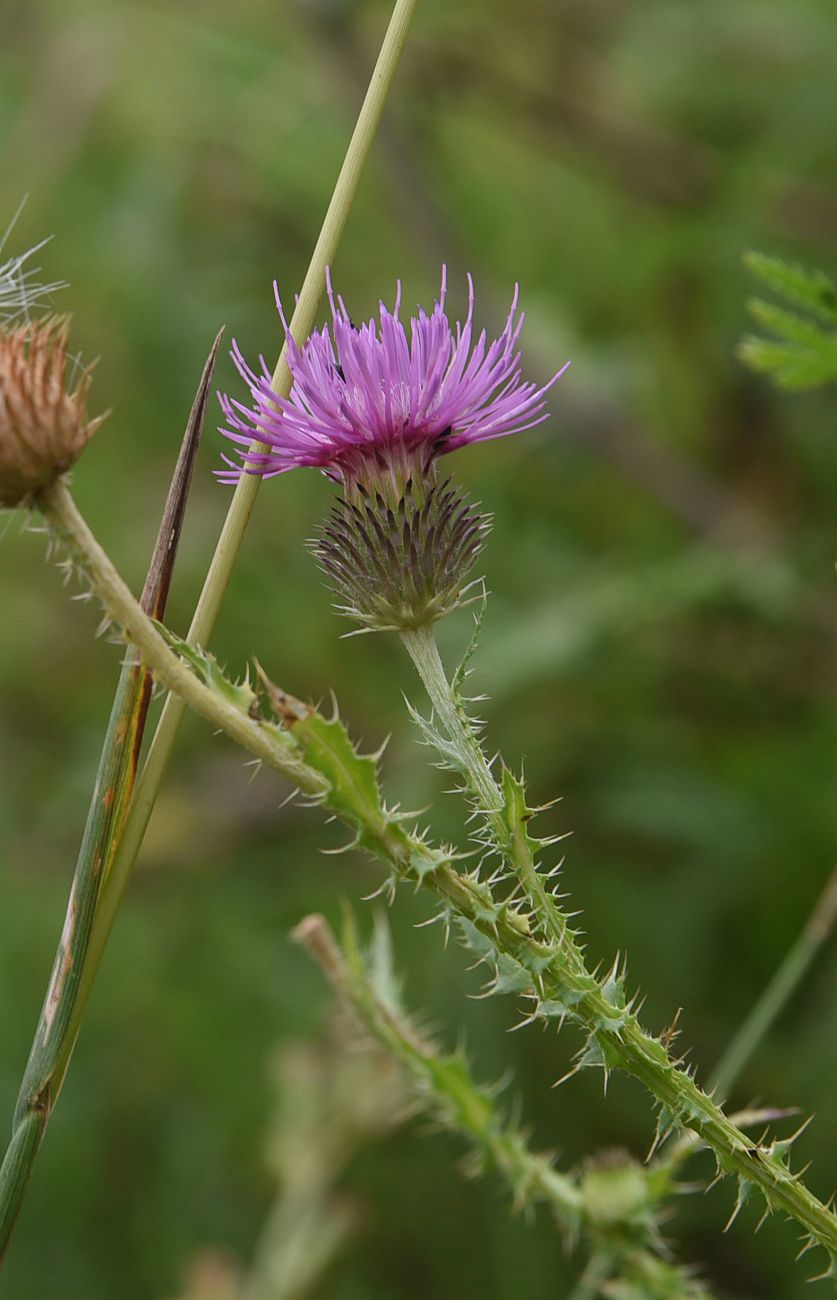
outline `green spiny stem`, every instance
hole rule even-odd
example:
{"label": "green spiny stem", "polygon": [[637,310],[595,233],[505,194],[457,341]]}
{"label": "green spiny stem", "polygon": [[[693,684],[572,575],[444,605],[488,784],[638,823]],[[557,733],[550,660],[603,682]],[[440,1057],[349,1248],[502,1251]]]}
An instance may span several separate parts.
{"label": "green spiny stem", "polygon": [[[665,1044],[644,1031],[612,976],[600,984],[585,964],[568,931],[557,939],[546,933],[535,910],[525,912],[496,896],[485,880],[456,870],[454,853],[437,849],[404,828],[404,816],[389,812],[381,799],[375,758],[359,756],[338,719],[327,720],[313,709],[288,710],[282,726],[263,720],[253,708],[254,692],[226,681],[214,662],[183,643],[180,657],[142,611],[79,515],[65,486],[59,482],[41,501],[47,516],[75,548],[78,559],[108,609],[159,681],[247,750],[277,770],[351,827],[358,843],[388,862],[394,877],[430,889],[442,903],[444,916],[457,923],[465,941],[494,971],[493,990],[531,997],[537,1018],[575,1021],[588,1035],[588,1048],[580,1064],[619,1068],[641,1081],[660,1105],[667,1129],[691,1129],[713,1150],[720,1171],[738,1178],[740,1198],[753,1186],[762,1192],[769,1208],[790,1215],[829,1255],[829,1276],[837,1277],[837,1218],[788,1168],[782,1143],[754,1144],[695,1083],[691,1075],[670,1057]],[[183,654],[199,669],[200,677],[184,661]]]}
{"label": "green spiny stem", "polygon": [[566,945],[566,959],[583,972],[583,958],[572,941],[566,919],[538,869],[533,844],[526,832],[526,823],[531,814],[522,798],[523,791],[519,783],[506,780],[502,787],[495,778],[473,726],[451,685],[442,662],[433,626],[401,632],[401,638],[421,679],[448,742],[443,757],[455,767],[464,779],[466,791],[480,812],[497,852],[514,872],[546,934],[557,943]]}
{"label": "green spiny stem", "polygon": [[[502,788],[494,777],[474,729],[444,670],[432,627],[400,634],[434,708],[435,718],[444,730],[439,752],[463,777],[467,792],[479,811],[495,848],[515,876],[530,907],[532,924],[552,949],[540,1003],[548,1002],[551,982],[559,1018],[575,1019],[590,1037],[580,1064],[598,1064],[606,1071],[618,1067],[642,1081],[669,1117],[661,1130],[686,1128],[698,1134],[714,1151],[721,1171],[738,1176],[741,1201],[752,1182],[762,1190],[770,1208],[788,1210],[788,1187],[802,1188],[790,1173],[780,1143],[765,1150],[753,1145],[727,1118],[713,1100],[697,1086],[690,1074],[671,1059],[664,1046],[645,1032],[624,996],[616,971],[602,987],[587,967],[584,956],[554,895],[547,888],[534,856],[535,843],[526,833],[527,809],[521,782],[505,781]],[[805,1190],[806,1212],[814,1237],[829,1250],[830,1272],[837,1279],[837,1217]],[[798,956],[787,973],[790,980],[797,979]],[[426,733],[432,742],[434,731],[428,726]]]}
{"label": "green spiny stem", "polygon": [[[519,1126],[512,1125],[498,1112],[493,1090],[478,1085],[462,1052],[446,1056],[417,1029],[400,1005],[389,959],[388,931],[377,932],[375,949],[368,959],[361,953],[353,918],[348,914],[341,948],[323,916],[307,916],[293,932],[315,958],[342,1003],[348,1006],[368,1034],[399,1062],[422,1105],[443,1126],[467,1138],[481,1168],[494,1166],[504,1178],[518,1208],[547,1204],[568,1245],[574,1245],[581,1232],[595,1257],[607,1261],[600,1282],[616,1278],[662,1300],[708,1300],[708,1294],[684,1269],[662,1256],[662,1242],[656,1221],[657,1203],[656,1187],[644,1169],[625,1157],[594,1163],[579,1175],[560,1174],[549,1156],[531,1150]],[[593,1294],[605,1294],[598,1286]]]}
{"label": "green spiny stem", "polygon": [[550,1158],[531,1152],[520,1133],[499,1118],[490,1092],[476,1084],[462,1055],[444,1056],[422,1035],[398,1007],[378,993],[367,974],[352,928],[344,937],[344,952],[323,917],[315,915],[304,918],[293,934],[313,955],[336,992],[354,1011],[364,1028],[397,1059],[436,1114],[441,1115],[446,1126],[459,1130],[487,1160],[501,1171],[520,1204],[533,1204],[542,1199],[549,1203],[557,1221],[571,1239],[577,1236],[584,1207],[583,1196],[573,1179],[554,1170]]}

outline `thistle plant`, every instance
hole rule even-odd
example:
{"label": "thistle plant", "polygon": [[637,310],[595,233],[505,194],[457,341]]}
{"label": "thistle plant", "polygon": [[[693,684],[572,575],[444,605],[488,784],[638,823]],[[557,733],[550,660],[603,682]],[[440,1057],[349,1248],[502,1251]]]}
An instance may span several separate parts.
{"label": "thistle plant", "polygon": [[459,853],[405,828],[406,815],[388,809],[380,793],[376,758],[359,756],[337,716],[329,720],[276,687],[266,692],[275,717],[264,716],[257,693],[247,680],[232,683],[209,654],[180,640],[147,617],[82,519],[62,478],[34,497],[39,509],[105,607],[106,612],[161,684],[178,694],[200,714],[349,825],[357,843],[381,856],[390,866],[392,883],[409,880],[433,892],[441,904],[440,917],[490,971],[489,991],[520,996],[527,1002],[527,1019],[559,1024],[576,1022],[586,1039],[575,1068],[620,1069],[644,1082],[659,1107],[658,1139],[683,1130],[693,1130],[714,1153],[719,1173],[736,1177],[740,1204],[752,1189],[762,1193],[768,1210],[779,1210],[796,1219],[810,1241],[828,1252],[828,1274],[837,1269],[837,1219],[789,1169],[786,1139],[754,1143],[696,1084],[692,1071],[672,1057],[667,1042],[644,1031],[625,986],[624,969],[617,963],[604,977],[590,970],[567,915],[538,865],[539,844],[530,833],[533,810],[527,803],[524,784],[505,767],[496,781],[459,693],[462,674],[448,683],[427,624],[400,630],[431,696],[438,718],[425,721],[423,734],[458,773],[481,826],[487,861],[465,871]]}
{"label": "thistle plant", "polygon": [[[752,1145],[696,1084],[693,1070],[671,1056],[667,1043],[643,1030],[627,988],[625,964],[618,961],[604,977],[587,967],[583,947],[554,884],[560,864],[543,869],[539,856],[556,838],[534,838],[529,827],[539,809],[528,803],[524,781],[502,762],[497,777],[482,748],[479,725],[469,717],[462,689],[473,644],[453,678],[446,674],[432,630],[437,618],[457,604],[467,569],[454,572],[443,604],[413,599],[404,611],[376,581],[378,573],[396,572],[399,592],[416,592],[405,558],[422,553],[407,543],[421,527],[421,508],[414,505],[414,475],[432,476],[437,456],[466,442],[475,408],[465,400],[445,407],[445,427],[452,442],[440,444],[431,416],[447,395],[443,378],[461,376],[472,319],[452,335],[440,301],[431,318],[439,322],[442,364],[416,346],[426,314],[413,321],[410,347],[399,320],[381,308],[380,335],[373,321],[357,332],[342,301],[334,307],[336,351],[326,333],[290,357],[298,396],[285,404],[234,350],[234,359],[251,388],[252,407],[220,399],[233,427],[222,430],[237,441],[259,436],[270,449],[222,472],[225,477],[270,476],[301,465],[316,465],[345,486],[340,509],[375,492],[379,527],[357,506],[343,532],[333,527],[314,549],[348,611],[365,628],[398,630],[426,690],[434,712],[426,720],[412,709],[425,740],[457,775],[478,827],[479,866],[465,877],[481,899],[475,912],[452,903],[444,890],[440,917],[491,970],[490,992],[513,992],[529,1000],[528,1021],[576,1022],[586,1039],[573,1069],[624,1070],[646,1084],[659,1106],[656,1145],[683,1128],[696,1132],[715,1153],[719,1173],[737,1177],[739,1208],[754,1187],[763,1193],[769,1210],[786,1207],[786,1191],[802,1186],[789,1167],[786,1141]],[[498,389],[489,381],[479,388],[480,412],[491,437],[520,431],[540,419],[546,390],[520,384],[520,353],[509,356],[521,329],[510,317],[505,333],[486,354],[483,335],[470,362],[477,373],[486,355],[506,359]],[[819,1226],[808,1238],[828,1251],[828,1275],[837,1277],[837,1219],[826,1206],[813,1211]],[[400,559],[392,541],[400,522],[404,543]]]}
{"label": "thistle plant", "polygon": [[[137,601],[73,501],[66,475],[100,422],[87,415],[87,372],[75,386],[67,379],[65,323],[3,323],[0,350],[0,504],[40,515],[67,567],[101,603],[114,635],[130,648],[104,758],[115,784],[96,796],[69,903],[68,916],[0,1177],[0,1252],[5,1250],[49,1115],[66,1073],[86,1000],[155,799],[182,712],[188,706],[349,829],[353,843],[381,859],[390,895],[406,882],[434,899],[435,915],[488,972],[487,991],[522,1002],[525,1022],[575,1026],[583,1040],[573,1070],[623,1071],[643,1083],[658,1111],[656,1147],[672,1138],[703,1143],[737,1186],[736,1210],[752,1192],[800,1225],[804,1247],[823,1248],[826,1276],[837,1280],[837,1218],[789,1167],[790,1138],[754,1138],[696,1082],[694,1071],[672,1052],[673,1036],[645,1030],[621,960],[606,971],[592,969],[557,884],[559,863],[542,860],[558,836],[534,837],[535,808],[521,776],[499,756],[490,759],[464,689],[476,637],[456,673],[446,671],[435,639],[434,624],[475,596],[473,574],[490,522],[440,471],[441,457],[469,444],[519,433],[545,420],[547,395],[565,366],[543,387],[524,380],[517,291],[499,337],[475,336],[473,287],[465,323],[452,327],[446,312],[446,278],[433,308],[401,323],[399,290],[394,309],[356,327],[328,274],[406,33],[415,0],[399,0],[292,319],[276,298],[287,341],[275,368],[251,368],[236,344],[232,357],[249,390],[249,402],[223,394],[224,432],[239,450],[219,476],[237,486],[189,635],[182,639],[163,623],[164,595]],[[380,756],[360,754],[336,711],[329,717],[260,675],[233,680],[205,647],[261,480],[304,467],[320,469],[340,493],[312,548],[342,611],[364,631],[395,631],[405,646],[431,703],[429,717],[410,710],[435,758],[456,774],[471,838],[461,844],[437,844],[415,818],[387,804],[380,784]],[[567,1183],[484,1108],[485,1095],[465,1076],[463,1111],[447,1115],[516,1179],[562,1200],[562,1212],[592,1236],[614,1226],[613,1212],[602,1208],[603,1169],[584,1186]],[[687,1276],[631,1278],[637,1258],[661,1268],[648,1177],[627,1161],[629,1189],[641,1189],[630,1252],[611,1253],[596,1285],[614,1295],[689,1295]],[[450,1063],[356,985],[356,1001],[393,1050],[429,1078],[444,1075]],[[142,772],[137,776],[138,739],[150,675],[169,696]],[[323,287],[330,301],[333,323],[310,337]],[[773,326],[799,344],[799,329],[774,317]]]}
{"label": "thistle plant", "polygon": [[485,331],[474,337],[474,285],[470,277],[467,320],[452,330],[446,313],[447,275],[443,269],[440,294],[430,314],[421,309],[407,330],[400,319],[401,285],[392,313],[381,302],[379,319],[356,326],[326,275],[333,325],[314,333],[302,349],[295,344],[277,291],[277,307],[285,332],[293,387],[287,399],[274,390],[267,367],[256,373],[234,344],[232,358],[250,390],[252,406],[220,394],[226,436],[246,449],[218,477],[236,482],[245,474],[269,478],[298,467],[318,467],[342,489],[329,518],[311,548],[335,591],[341,612],[356,620],[364,630],[408,631],[429,626],[461,604],[466,578],[478,557],[489,522],[437,473],[440,457],[461,447],[523,431],[546,420],[546,393],[566,369],[566,365],[543,387],[522,381],[519,341],[524,319],[516,289],[503,333],[489,345]]}

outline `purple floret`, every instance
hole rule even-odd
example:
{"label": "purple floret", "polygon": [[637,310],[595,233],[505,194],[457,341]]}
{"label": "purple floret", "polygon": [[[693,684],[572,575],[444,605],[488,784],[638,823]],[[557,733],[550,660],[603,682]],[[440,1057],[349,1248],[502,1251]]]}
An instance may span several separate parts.
{"label": "purple floret", "polygon": [[[277,290],[276,303],[286,335],[293,386],[288,399],[275,394],[264,358],[260,358],[261,372],[253,371],[234,342],[231,356],[251,392],[251,406],[219,393],[226,424],[220,431],[239,445],[240,464],[224,455],[228,469],[217,471],[220,479],[236,482],[244,472],[269,477],[300,466],[314,466],[339,479],[362,477],[366,464],[378,466],[416,455],[427,467],[435,457],[467,444],[521,432],[547,419],[546,392],[565,371],[569,362],[543,387],[522,381],[518,342],[525,317],[519,310],[516,288],[504,332],[489,345],[485,330],[473,341],[474,286],[470,276],[468,318],[452,329],[445,311],[446,274],[443,269],[440,296],[429,316],[422,308],[406,330],[399,318],[401,292],[400,283],[393,313],[380,303],[380,317],[356,327],[327,275],[327,288],[333,322],[312,334],[301,350],[292,338]],[[253,453],[248,449],[257,439],[267,450]]]}

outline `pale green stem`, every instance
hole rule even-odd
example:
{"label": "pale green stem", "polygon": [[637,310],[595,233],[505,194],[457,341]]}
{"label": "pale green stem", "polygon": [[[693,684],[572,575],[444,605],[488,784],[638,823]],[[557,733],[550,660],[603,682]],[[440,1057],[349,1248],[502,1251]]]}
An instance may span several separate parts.
{"label": "pale green stem", "polygon": [[[300,347],[312,331],[324,290],[326,270],[333,261],[366,163],[407,37],[417,0],[397,0],[321,229],[290,324],[290,332]],[[184,703],[175,696],[166,702],[135,790],[121,848],[111,874],[109,888],[121,892],[138,854],[183,714]],[[207,645],[262,481],[259,475],[244,474],[237,484],[187,637],[192,644]],[[272,388],[279,396],[287,397],[293,385],[284,345],[272,376]],[[255,440],[249,452],[266,450]]]}
{"label": "pale green stem", "polygon": [[[290,325],[292,335],[301,346],[312,330],[324,289],[325,271],[334,259],[401,55],[417,0],[397,0],[323,223]],[[75,1042],[82,1016],[123,894],[141,846],[186,705],[179,694],[171,694],[166,701],[134,793],[118,847],[98,905],[72,1017],[65,1038],[66,1045],[54,1075],[56,1089],[60,1088]],[[210,636],[262,481],[257,475],[244,475],[237,484],[189,631],[189,642],[205,644]],[[283,346],[271,383],[278,395],[287,396],[292,385],[287,362],[287,348]],[[249,450],[261,450],[255,441]]]}
{"label": "pale green stem", "polygon": [[204,684],[170,646],[135,598],[92,533],[76,506],[64,479],[59,479],[54,485],[39,495],[38,504],[45,517],[79,561],[111,619],[118,625],[124,638],[134,645],[158,684],[173,692],[204,718],[258,758],[279,770],[305,793],[316,797],[325,794],[329,786],[317,778],[296,752],[293,742],[281,732],[269,733],[256,719],[247,717],[233,704]]}
{"label": "pale green stem", "polygon": [[708,1089],[723,1101],[729,1094],[745,1065],[780,1015],[807,972],[816,956],[833,931],[837,915],[837,869],[835,869],[804,928],[734,1036],[709,1080]]}

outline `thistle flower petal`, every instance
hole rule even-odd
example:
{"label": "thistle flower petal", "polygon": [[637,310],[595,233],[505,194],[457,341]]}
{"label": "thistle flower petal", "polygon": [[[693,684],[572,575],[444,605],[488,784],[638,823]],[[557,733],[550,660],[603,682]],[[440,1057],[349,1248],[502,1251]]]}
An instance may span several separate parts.
{"label": "thistle flower petal", "polygon": [[[333,319],[300,348],[292,337],[278,292],[275,300],[286,337],[293,386],[287,399],[276,393],[263,357],[258,369],[252,368],[234,342],[231,357],[250,391],[250,405],[219,393],[225,424],[221,431],[236,445],[237,460],[224,456],[228,468],[217,472],[220,479],[234,482],[245,472],[267,478],[301,466],[316,466],[334,478],[349,482],[395,467],[410,473],[418,465],[424,472],[437,457],[471,443],[517,434],[547,419],[546,393],[565,370],[565,365],[544,387],[522,380],[519,341],[524,319],[516,288],[504,330],[490,344],[484,330],[474,342],[474,287],[470,275],[467,319],[452,328],[445,310],[446,274],[443,270],[440,294],[429,315],[421,308],[406,328],[400,319],[400,283],[393,312],[381,302],[378,317],[356,326],[327,274],[327,291]],[[255,439],[265,450],[250,451]]]}

